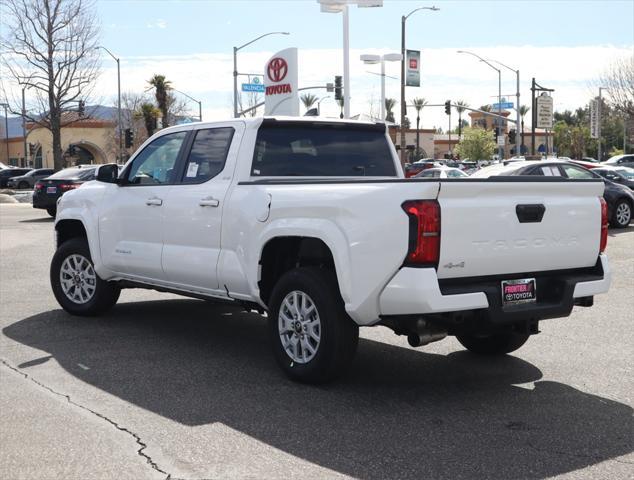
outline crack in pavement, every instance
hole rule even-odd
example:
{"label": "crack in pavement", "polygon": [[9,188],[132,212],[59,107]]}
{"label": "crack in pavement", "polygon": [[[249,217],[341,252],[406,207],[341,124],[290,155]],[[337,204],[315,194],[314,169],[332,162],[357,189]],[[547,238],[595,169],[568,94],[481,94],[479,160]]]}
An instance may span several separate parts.
{"label": "crack in pavement", "polygon": [[147,463],[151,468],[160,473],[166,475],[165,480],[179,480],[172,476],[167,472],[159,467],[157,463],[144,451],[148,445],[142,441],[138,434],[120,425],[113,420],[102,414],[72,400],[69,395],[58,392],[35,379],[31,376],[10,364],[4,359],[0,359],[0,362],[9,369],[21,375],[26,379],[31,381],[40,387],[58,396],[65,398],[68,403],[91,413],[101,419],[106,421],[117,429],[133,437],[138,446],[137,455],[145,459]]}
{"label": "crack in pavement", "polygon": [[579,458],[590,458],[594,460],[603,461],[612,461],[623,464],[634,465],[634,462],[624,461],[626,460],[620,460],[616,458],[605,458],[598,455],[568,452],[559,450],[553,450],[542,448],[537,447],[528,440],[527,445],[536,452],[543,453],[553,454],[561,456],[567,456]]}

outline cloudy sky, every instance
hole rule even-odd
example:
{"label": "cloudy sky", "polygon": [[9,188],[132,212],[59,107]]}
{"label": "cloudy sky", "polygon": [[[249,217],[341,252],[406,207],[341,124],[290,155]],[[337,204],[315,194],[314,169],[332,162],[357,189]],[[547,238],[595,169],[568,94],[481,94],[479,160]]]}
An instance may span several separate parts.
{"label": "cloudy sky", "polygon": [[[591,85],[613,58],[634,53],[634,1],[597,1],[397,1],[385,0],[382,8],[350,8],[351,113],[379,112],[380,77],[367,72],[378,72],[378,66],[366,66],[358,59],[361,53],[400,52],[400,17],[418,7],[436,5],[441,11],[419,11],[407,20],[407,48],[421,50],[422,82],[420,88],[407,87],[406,98],[424,97],[431,103],[464,100],[474,107],[493,102],[497,94],[497,73],[473,57],[458,54],[456,50],[469,50],[483,57],[497,60],[521,71],[521,104],[530,104],[530,83],[533,76],[542,85],[554,89],[555,110],[571,109],[585,104],[596,91]],[[269,31],[289,31],[290,36],[269,36],[240,51],[238,59],[238,71],[261,73],[266,60],[277,51],[291,46],[299,49],[299,87],[332,82],[333,76],[342,74],[342,19],[340,14],[320,13],[316,0],[251,1],[99,0],[96,7],[102,30],[101,43],[121,58],[122,90],[140,92],[146,88],[146,81],[155,73],[165,74],[176,88],[202,101],[204,120],[228,118],[231,114],[232,82],[232,48]],[[105,55],[95,97],[107,103],[116,97],[116,65]],[[447,119],[441,108],[427,108],[423,114],[423,127],[446,126]],[[515,96],[515,74],[503,69],[502,95]],[[398,80],[386,78],[387,97],[399,98]],[[321,110],[327,115],[335,115],[338,111],[332,98],[325,98]],[[398,78],[399,68],[397,63],[387,65],[387,74]],[[319,97],[328,95],[322,90],[316,90]],[[192,104],[192,112],[197,113],[197,105]]]}

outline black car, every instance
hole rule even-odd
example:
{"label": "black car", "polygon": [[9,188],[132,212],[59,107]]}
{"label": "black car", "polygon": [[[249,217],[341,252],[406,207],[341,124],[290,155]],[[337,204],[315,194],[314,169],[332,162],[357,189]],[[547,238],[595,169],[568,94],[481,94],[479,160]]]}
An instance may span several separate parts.
{"label": "black car", "polygon": [[0,170],[0,188],[7,188],[7,183],[9,179],[15,177],[24,175],[33,169],[30,168],[8,168]]}
{"label": "black car", "polygon": [[505,166],[497,165],[483,169],[471,176],[477,178],[499,175],[514,176],[525,175],[558,176],[575,179],[587,179],[598,178],[604,181],[605,187],[603,196],[608,206],[608,216],[611,226],[617,228],[626,228],[632,219],[632,211],[634,207],[634,193],[628,188],[613,182],[599,175],[593,171],[568,162],[530,161],[528,162],[515,162]]}
{"label": "black car", "polygon": [[630,189],[634,190],[634,168],[622,167],[602,166],[592,170],[594,172],[611,181],[630,188]]}
{"label": "black car", "polygon": [[48,214],[54,217],[56,215],[57,201],[64,193],[79,187],[85,182],[95,179],[96,166],[85,166],[68,168],[60,171],[46,178],[36,182],[33,197],[33,207],[47,210]]}

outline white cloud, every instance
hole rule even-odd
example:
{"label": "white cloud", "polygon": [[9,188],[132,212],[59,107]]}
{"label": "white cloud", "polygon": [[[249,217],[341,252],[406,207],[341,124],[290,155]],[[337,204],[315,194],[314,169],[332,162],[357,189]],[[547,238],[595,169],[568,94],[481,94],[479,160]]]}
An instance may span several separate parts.
{"label": "white cloud", "polygon": [[146,24],[146,27],[151,29],[154,28],[163,29],[167,28],[168,24],[166,20],[162,19],[156,19]]}
{"label": "white cloud", "polygon": [[[530,104],[530,85],[532,76],[543,86],[555,89],[554,98],[556,110],[573,109],[586,104],[590,98],[598,93],[591,89],[592,83],[613,58],[631,53],[631,47],[619,47],[602,45],[579,47],[503,47],[472,49],[464,46],[463,50],[472,50],[480,56],[499,60],[514,68],[519,68],[521,75],[521,104]],[[165,74],[175,88],[203,101],[203,115],[206,120],[229,118],[232,112],[233,60],[231,53],[201,53],[179,56],[164,55],[121,58],[122,90],[140,92],[147,88],[147,80],[156,73]],[[497,73],[471,56],[456,53],[456,49],[425,49],[421,53],[422,83],[420,88],[407,87],[406,97],[408,101],[415,97],[425,97],[430,103],[441,104],[446,100],[465,100],[473,108],[496,101],[498,86]],[[375,113],[379,111],[380,77],[366,72],[379,70],[378,65],[365,65],[358,59],[361,53],[388,53],[389,50],[368,49],[364,50],[351,50],[351,113],[369,113],[372,99]],[[342,51],[337,49],[300,49],[300,87],[325,84],[342,73]],[[105,58],[95,93],[96,98],[110,99],[116,97],[116,65]],[[239,52],[238,71],[248,73],[262,73],[266,60],[275,52],[266,51],[253,52]],[[423,109],[422,122],[424,127],[441,126],[446,129],[448,119],[441,107]],[[516,82],[515,73],[502,69],[502,95],[509,95],[508,101],[515,101]],[[399,81],[386,78],[386,92],[388,97],[400,99]],[[322,111],[325,115],[338,116],[339,109],[331,98],[322,102]],[[399,77],[400,63],[386,63],[386,75]],[[330,95],[323,90],[313,92],[320,97]],[[197,114],[197,105],[192,104],[192,111]],[[410,120],[416,114],[410,110]]]}

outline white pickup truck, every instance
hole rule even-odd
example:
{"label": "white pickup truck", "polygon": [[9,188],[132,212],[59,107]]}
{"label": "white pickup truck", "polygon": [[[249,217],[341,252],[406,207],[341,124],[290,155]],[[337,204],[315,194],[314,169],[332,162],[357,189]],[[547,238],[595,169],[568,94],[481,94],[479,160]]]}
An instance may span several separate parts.
{"label": "white pickup truck", "polygon": [[237,304],[267,314],[271,342],[278,363],[292,379],[308,382],[324,382],[340,374],[356,352],[359,326],[385,325],[417,347],[453,334],[468,350],[482,354],[506,354],[519,348],[538,328],[539,320],[569,316],[574,305],[592,306],[594,295],[608,291],[610,272],[606,254],[607,220],[602,181],[565,179],[560,177],[498,177],[487,179],[405,179],[384,124],[292,118],[259,118],[184,125],[164,129],[145,142],[119,174],[116,165],[101,166],[96,179],[60,198],[55,228],[58,247],[51,264],[51,286],[60,305],[73,315],[98,315],[115,305],[122,288],[145,288]]}

